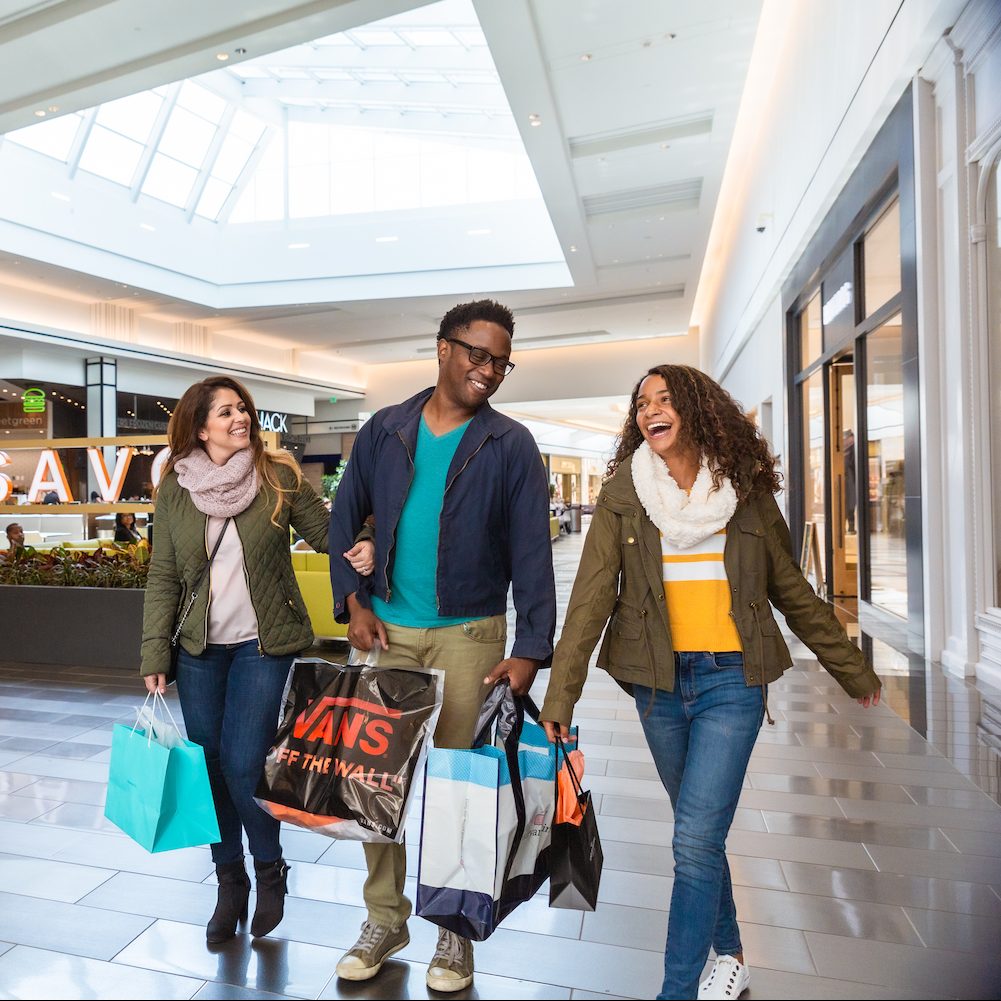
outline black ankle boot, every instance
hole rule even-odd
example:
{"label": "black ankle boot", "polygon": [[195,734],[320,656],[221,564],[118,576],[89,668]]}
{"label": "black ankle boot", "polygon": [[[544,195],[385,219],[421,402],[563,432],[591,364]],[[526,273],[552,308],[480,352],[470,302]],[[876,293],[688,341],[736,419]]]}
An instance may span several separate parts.
{"label": "black ankle boot", "polygon": [[219,885],[216,908],[206,928],[206,940],[210,943],[222,943],[234,937],[239,920],[246,920],[248,912],[248,901],[251,884],[245,868],[243,858],[237,861],[215,866]]}
{"label": "black ankle boot", "polygon": [[280,923],[283,917],[289,867],[282,857],[273,862],[263,863],[255,862],[257,893],[257,904],[252,923],[251,932],[254,937],[266,936]]}

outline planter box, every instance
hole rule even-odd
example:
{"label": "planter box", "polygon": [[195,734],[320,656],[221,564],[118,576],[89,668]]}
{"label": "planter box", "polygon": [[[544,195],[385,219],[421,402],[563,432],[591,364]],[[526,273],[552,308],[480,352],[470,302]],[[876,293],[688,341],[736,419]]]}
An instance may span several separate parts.
{"label": "planter box", "polygon": [[0,585],[0,660],[21,663],[120,668],[138,672],[145,590],[48,586]]}

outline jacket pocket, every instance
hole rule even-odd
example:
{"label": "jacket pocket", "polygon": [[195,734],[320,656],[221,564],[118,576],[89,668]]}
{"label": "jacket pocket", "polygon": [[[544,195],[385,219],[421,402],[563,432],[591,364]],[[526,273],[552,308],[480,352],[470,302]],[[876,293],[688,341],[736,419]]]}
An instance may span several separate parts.
{"label": "jacket pocket", "polygon": [[762,598],[751,602],[751,608],[756,620],[757,625],[763,636],[779,636],[779,629],[772,613],[770,604],[767,599]]}
{"label": "jacket pocket", "polygon": [[641,638],[644,625],[640,613],[626,606],[619,606],[613,615],[611,623],[611,631],[616,639],[638,640]]}
{"label": "jacket pocket", "polygon": [[305,608],[299,606],[303,603],[301,597],[297,594],[293,594],[285,590],[286,605],[296,620],[301,624],[306,622],[307,618],[307,614]]}

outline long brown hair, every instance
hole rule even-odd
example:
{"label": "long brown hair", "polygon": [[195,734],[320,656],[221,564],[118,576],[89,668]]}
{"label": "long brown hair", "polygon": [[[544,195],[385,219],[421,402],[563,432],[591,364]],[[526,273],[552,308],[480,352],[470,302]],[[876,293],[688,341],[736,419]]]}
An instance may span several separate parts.
{"label": "long brown hair", "polygon": [[[268,489],[276,496],[270,520],[277,528],[281,527],[277,519],[288,494],[296,492],[301,484],[302,475],[298,465],[288,451],[267,449],[262,439],[258,414],[250,393],[242,383],[230,377],[221,375],[209,377],[189,387],[178,402],[168,423],[168,441],[170,455],[164,467],[161,480],[173,469],[177,461],[189,455],[197,448],[203,448],[198,435],[205,425],[216,393],[221,389],[229,389],[236,393],[245,404],[250,421],[250,446],[259,480],[263,488]],[[277,470],[281,466],[291,469],[295,476],[295,489],[290,489],[282,484]]]}
{"label": "long brown hair", "polygon": [[708,463],[716,489],[721,486],[724,478],[730,479],[741,501],[754,491],[777,493],[781,488],[781,476],[776,470],[776,459],[754,423],[725,389],[700,370],[685,365],[663,365],[653,367],[641,378],[632,391],[628,413],[617,441],[616,453],[608,465],[608,476],[612,475],[625,459],[632,455],[644,440],[637,422],[637,397],[643,381],[650,376],[663,377],[671,397],[671,405],[681,419],[680,442],[698,453]]}

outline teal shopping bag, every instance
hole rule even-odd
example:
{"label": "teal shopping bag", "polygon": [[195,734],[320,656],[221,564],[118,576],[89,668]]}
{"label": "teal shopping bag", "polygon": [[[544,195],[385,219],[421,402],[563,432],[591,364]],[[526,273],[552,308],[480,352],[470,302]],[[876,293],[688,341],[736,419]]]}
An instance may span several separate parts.
{"label": "teal shopping bag", "polygon": [[151,852],[210,844],[221,839],[202,747],[182,738],[176,728],[150,719],[144,719],[145,726],[116,724],[113,733],[105,816],[135,841]]}

